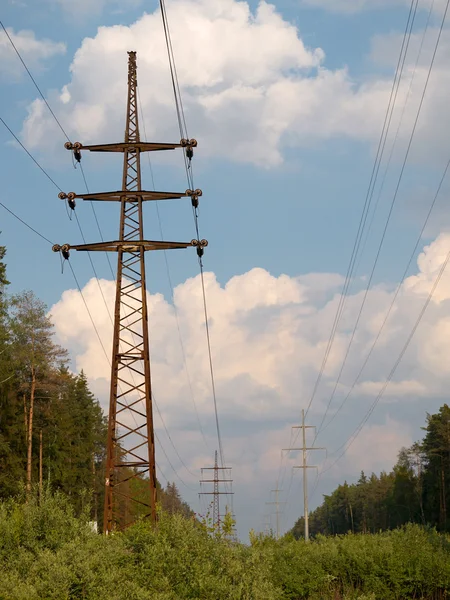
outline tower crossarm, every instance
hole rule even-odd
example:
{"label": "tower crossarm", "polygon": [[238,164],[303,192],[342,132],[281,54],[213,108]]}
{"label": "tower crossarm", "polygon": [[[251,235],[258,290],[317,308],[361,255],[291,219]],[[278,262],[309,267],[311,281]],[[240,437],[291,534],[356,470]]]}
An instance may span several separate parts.
{"label": "tower crossarm", "polygon": [[231,483],[234,481],[231,479],[203,479],[199,482],[202,483],[212,483],[216,482],[216,481],[220,483],[225,482]]}
{"label": "tower crossarm", "polygon": [[59,198],[73,200],[77,198],[90,201],[114,201],[119,202],[124,201],[128,202],[168,200],[179,199],[185,197],[197,198],[202,195],[201,190],[187,190],[183,192],[146,191],[146,190],[121,190],[117,191],[79,194],[72,192],[67,193],[61,192],[58,195]]}
{"label": "tower crossarm", "polygon": [[158,151],[173,150],[179,148],[193,148],[197,146],[197,142],[195,139],[187,140],[183,139],[178,143],[170,143],[148,142],[139,141],[89,145],[84,145],[79,142],[72,143],[68,142],[65,145],[66,149],[80,152],[84,150],[95,152],[141,152]]}
{"label": "tower crossarm", "polygon": [[224,495],[228,496],[230,495],[234,495],[234,492],[199,492],[199,495],[214,495],[212,496],[220,495]]}
{"label": "tower crossarm", "polygon": [[233,468],[231,467],[203,467],[202,466],[201,471],[206,470],[230,470]]}
{"label": "tower crossarm", "polygon": [[182,249],[192,246],[206,247],[208,243],[207,240],[192,240],[189,242],[169,242],[161,241],[139,240],[124,241],[116,240],[117,241],[96,242],[98,243],[75,245],[65,244],[61,246],[56,243],[53,247],[53,252],[62,252],[64,255],[71,250],[84,251],[121,252],[138,252],[142,249],[144,251]]}

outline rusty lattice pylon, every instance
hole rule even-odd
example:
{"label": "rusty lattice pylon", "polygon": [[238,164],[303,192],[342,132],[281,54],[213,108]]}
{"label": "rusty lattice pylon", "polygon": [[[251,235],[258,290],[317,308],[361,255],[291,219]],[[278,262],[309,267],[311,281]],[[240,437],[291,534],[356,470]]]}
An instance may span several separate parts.
{"label": "rusty lattice pylon", "polygon": [[67,200],[70,208],[75,209],[75,198],[93,201],[116,201],[121,203],[119,240],[72,246],[68,244],[53,246],[54,252],[61,252],[66,259],[71,249],[79,251],[116,251],[118,255],[112,356],[108,435],[105,481],[105,495],[103,531],[107,534],[130,524],[139,516],[156,520],[157,493],[148,329],[148,317],[145,272],[145,252],[151,250],[164,250],[196,246],[200,256],[207,244],[207,240],[193,240],[187,243],[179,242],[150,241],[144,239],[142,207],[143,202],[191,197],[192,205],[197,206],[201,190],[187,190],[183,193],[148,191],[142,190],[140,156],[142,152],[169,150],[182,147],[190,161],[197,141],[183,139],[177,144],[144,142],[140,141],[137,96],[136,52],[128,52],[128,92],[125,140],[120,143],[84,146],[80,143],[66,143],[65,147],[73,152],[76,160],[80,161],[82,150],[101,152],[124,152],[122,187],[121,191],[86,194],[60,193],[59,198]]}

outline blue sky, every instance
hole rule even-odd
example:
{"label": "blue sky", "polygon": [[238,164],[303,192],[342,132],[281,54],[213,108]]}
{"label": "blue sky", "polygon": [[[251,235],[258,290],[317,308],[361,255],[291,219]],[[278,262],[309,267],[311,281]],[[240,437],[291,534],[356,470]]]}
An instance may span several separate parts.
{"label": "blue sky", "polygon": [[[236,482],[236,512],[242,537],[250,527],[262,527],[252,503],[259,501],[261,512],[278,475],[279,451],[289,442],[289,430],[307,404],[327,341],[367,190],[409,8],[407,0],[393,3],[318,0],[266,3],[233,1],[173,0],[168,9],[189,131],[200,142],[195,157],[195,184],[203,190],[200,207],[201,235],[209,240],[204,263],[211,274],[209,304],[225,446]],[[156,2],[100,2],[94,15],[85,1],[41,0],[33,2],[7,1],[0,16],[70,137],[85,143],[113,141],[124,133],[126,49],[138,50],[138,78],[148,136],[163,141],[179,140]],[[448,110],[445,89],[448,78],[449,35],[445,27],[406,168],[361,322],[343,379],[347,386],[357,371],[411,253],[448,158]],[[449,309],[446,295],[431,310],[424,330],[399,371],[395,394],[375,412],[359,449],[321,480],[313,505],[340,480],[357,478],[359,470],[390,468],[401,445],[417,438],[426,410],[435,410],[443,400],[447,374],[438,359],[447,347],[435,332],[444,330]],[[0,242],[6,246],[12,293],[31,287],[52,309],[59,339],[69,347],[75,368],[85,367],[96,351],[94,337],[84,330],[76,292],[61,296],[75,286],[68,268],[62,275],[59,257],[39,238],[1,209]],[[416,255],[431,244],[418,267],[414,260],[393,323],[387,327],[385,349],[375,353],[364,379],[366,385],[319,441],[332,451],[345,441],[374,398],[370,385],[386,378],[402,339],[407,335],[450,243],[445,206],[449,186],[446,181]],[[2,32],[0,36],[0,114],[64,191],[85,191],[80,169],[74,169],[62,134],[37,99],[37,92]],[[424,45],[368,240],[352,285],[344,322],[310,418],[319,424],[348,341],[371,267],[394,193],[423,87],[445,2],[436,0]],[[80,243],[82,238],[74,220],[70,221],[57,191],[4,129],[0,129],[2,202],[54,242]],[[179,340],[174,332],[171,294],[163,255],[153,254],[147,260],[149,288],[155,299],[155,315],[169,319],[168,332],[155,324],[155,381],[166,422],[193,470],[210,460],[189,436],[197,425],[180,389],[162,385],[166,377],[177,377],[179,356],[170,363]],[[194,326],[199,313],[196,253],[187,249],[168,256],[185,345],[192,370],[201,418],[213,447],[214,427],[207,377],[204,336]],[[105,191],[120,188],[122,170],[117,158],[84,154],[82,160],[90,190]],[[386,152],[391,150],[428,14],[429,1],[420,2]],[[188,203],[182,200],[159,205],[166,240],[190,240],[195,233]],[[156,189],[185,190],[186,184],[180,156],[152,158]],[[87,256],[72,254],[71,262],[95,314],[99,301],[89,281],[94,277]],[[110,205],[95,206],[105,239],[117,237],[118,208]],[[88,242],[99,240],[90,206],[78,201],[77,214]],[[99,398],[105,403],[107,371],[100,363],[87,374]],[[113,301],[111,274],[104,256],[93,256],[96,269]],[[159,227],[153,204],[144,211],[148,239],[159,239]],[[360,456],[369,440],[384,440],[385,448],[362,465]],[[285,515],[284,526],[290,527],[301,509],[293,504]],[[152,185],[147,163],[142,167],[147,189]],[[63,322],[80,318],[79,331]],[[197,493],[186,490],[185,497],[195,505]],[[109,340],[108,325],[100,325],[106,344]],[[346,392],[339,387],[335,406]],[[182,477],[189,477],[171,456]]]}

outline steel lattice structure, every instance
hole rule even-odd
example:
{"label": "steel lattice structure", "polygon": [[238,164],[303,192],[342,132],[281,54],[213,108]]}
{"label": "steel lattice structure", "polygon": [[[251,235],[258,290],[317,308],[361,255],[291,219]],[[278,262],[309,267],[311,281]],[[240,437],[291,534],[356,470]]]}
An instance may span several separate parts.
{"label": "steel lattice structure", "polygon": [[[219,483],[228,483],[232,484],[233,480],[231,479],[219,479],[219,471],[231,471],[231,467],[218,467],[218,452],[215,450],[215,461],[213,467],[203,467],[201,470],[202,474],[202,478],[200,481],[200,485],[207,483],[213,483],[213,492],[200,492],[201,495],[213,496],[213,524],[218,532],[220,529],[222,516],[220,512],[220,495],[232,496],[234,493],[230,491],[223,492],[219,491]],[[203,470],[214,470],[213,479],[203,479]]]}
{"label": "steel lattice structure", "polygon": [[156,522],[157,491],[148,327],[148,315],[145,270],[145,252],[151,250],[164,250],[195,246],[200,256],[207,244],[207,240],[193,240],[189,242],[169,242],[144,240],[142,207],[145,201],[161,200],[190,197],[193,205],[197,205],[201,190],[187,190],[183,193],[147,191],[141,189],[141,152],[183,148],[190,160],[196,140],[181,140],[179,144],[140,142],[137,100],[136,52],[128,52],[128,93],[125,138],[123,143],[84,146],[80,143],[66,143],[66,148],[74,152],[75,159],[80,161],[82,150],[102,152],[124,152],[122,190],[115,192],[76,194],[59,194],[60,199],[67,199],[70,207],[74,210],[76,198],[98,201],[116,201],[121,203],[119,240],[89,244],[54,246],[53,250],[68,258],[71,249],[82,251],[116,251],[118,255],[112,357],[107,451],[105,481],[105,498],[103,531],[107,534],[117,528],[126,527],[138,517],[146,517]]}

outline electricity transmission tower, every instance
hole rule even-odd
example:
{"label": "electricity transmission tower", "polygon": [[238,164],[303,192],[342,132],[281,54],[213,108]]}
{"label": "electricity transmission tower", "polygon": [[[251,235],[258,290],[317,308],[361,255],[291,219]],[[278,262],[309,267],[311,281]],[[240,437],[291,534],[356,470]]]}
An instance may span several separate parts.
{"label": "electricity transmission tower", "polygon": [[[118,256],[111,369],[111,379],[105,485],[105,496],[103,529],[106,534],[117,528],[122,528],[140,516],[156,521],[157,492],[148,328],[148,316],[145,267],[145,251],[166,250],[195,246],[200,257],[208,241],[175,242],[153,241],[144,239],[143,218],[143,203],[147,201],[167,200],[190,196],[193,206],[197,206],[201,190],[178,192],[145,191],[141,188],[141,152],[171,150],[182,147],[190,161],[197,141],[183,139],[178,143],[141,142],[139,130],[137,92],[136,52],[128,52],[128,91],[125,137],[125,142],[83,146],[80,142],[64,144],[79,163],[83,149],[98,152],[122,152],[124,156],[122,186],[120,191],[80,194],[60,192],[59,197],[67,200],[70,208],[75,209],[75,198],[92,201],[114,201],[120,203],[120,217],[119,240],[79,245],[54,245],[53,250],[68,259],[70,250],[117,252]],[[142,482],[147,492],[142,495]]]}
{"label": "electricity transmission tower", "polygon": [[[231,472],[231,467],[218,467],[218,452],[215,450],[215,462],[213,467],[205,467],[201,469],[202,474],[202,478],[200,481],[200,486],[204,483],[213,483],[213,492],[200,492],[200,495],[213,495],[213,524],[217,531],[219,531],[222,516],[220,512],[220,495],[232,495],[234,492],[223,492],[219,491],[219,483],[228,483],[232,484],[233,480],[231,479],[219,479],[219,471],[228,470]],[[213,479],[203,479],[203,470],[214,470]]]}
{"label": "electricity transmission tower", "polygon": [[264,517],[264,533],[267,537],[271,532],[271,515],[269,514],[265,514]]}
{"label": "electricity transmission tower", "polygon": [[298,426],[293,426],[292,429],[302,429],[302,448],[293,448],[283,449],[283,451],[302,451],[302,465],[292,467],[295,469],[303,469],[303,485],[304,507],[304,537],[307,542],[309,539],[309,523],[308,502],[307,479],[307,469],[312,468],[317,469],[317,466],[307,465],[307,452],[315,450],[326,450],[325,448],[313,447],[306,447],[306,429],[315,429],[315,426],[309,426],[305,425],[305,421],[304,410],[302,410],[302,425]]}
{"label": "electricity transmission tower", "polygon": [[279,508],[280,504],[286,504],[286,502],[280,502],[278,498],[279,498],[279,493],[283,491],[284,490],[279,490],[277,486],[277,489],[273,490],[271,490],[271,493],[275,493],[275,501],[273,502],[266,502],[266,505],[275,505],[276,507],[276,538],[278,541],[280,534],[280,524],[279,520],[280,512]]}

